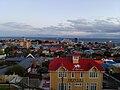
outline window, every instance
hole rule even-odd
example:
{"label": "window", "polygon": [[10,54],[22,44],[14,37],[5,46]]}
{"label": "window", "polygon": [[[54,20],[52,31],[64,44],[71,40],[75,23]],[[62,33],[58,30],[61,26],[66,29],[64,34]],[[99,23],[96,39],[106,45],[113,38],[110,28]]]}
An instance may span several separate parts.
{"label": "window", "polygon": [[73,56],[73,60],[74,58],[75,60],[80,58],[78,57],[80,56]]}
{"label": "window", "polygon": [[71,78],[75,78],[75,73],[73,72],[71,72]]}
{"label": "window", "polygon": [[90,72],[89,75],[90,78],[97,78],[98,76],[98,72]]}
{"label": "window", "polygon": [[62,83],[59,83],[58,90],[67,90],[67,84],[65,83],[64,82],[62,87]]}
{"label": "window", "polygon": [[83,72],[80,72],[80,78],[83,78]]}
{"label": "window", "polygon": [[34,68],[32,68],[32,72],[36,72],[36,69]]}
{"label": "window", "polygon": [[59,78],[62,77],[67,77],[67,73],[65,72],[58,72],[58,76]]}
{"label": "window", "polygon": [[86,83],[86,90],[89,90],[89,83]]}
{"label": "window", "polygon": [[82,82],[78,82],[73,84],[75,85],[73,86],[77,87],[81,87],[82,86]]}
{"label": "window", "polygon": [[72,86],[71,83],[68,83],[68,90],[72,90]]}
{"label": "window", "polygon": [[90,83],[90,90],[97,90],[97,83]]}

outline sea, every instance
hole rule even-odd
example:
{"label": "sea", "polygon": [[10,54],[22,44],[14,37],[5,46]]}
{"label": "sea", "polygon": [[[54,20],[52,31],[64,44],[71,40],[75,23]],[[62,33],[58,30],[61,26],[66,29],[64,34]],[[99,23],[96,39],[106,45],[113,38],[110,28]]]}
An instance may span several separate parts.
{"label": "sea", "polygon": [[[106,42],[111,42],[115,44],[120,44],[120,38],[76,38],[79,40],[85,42],[103,42],[101,43]],[[31,40],[49,40],[58,41],[62,41],[64,39],[69,39],[73,41],[75,41],[75,38],[67,38],[61,37],[63,38],[59,37],[61,38],[57,37],[24,37]],[[13,40],[17,39],[18,40],[22,38],[23,37],[0,37],[0,40],[11,40],[9,39]]]}

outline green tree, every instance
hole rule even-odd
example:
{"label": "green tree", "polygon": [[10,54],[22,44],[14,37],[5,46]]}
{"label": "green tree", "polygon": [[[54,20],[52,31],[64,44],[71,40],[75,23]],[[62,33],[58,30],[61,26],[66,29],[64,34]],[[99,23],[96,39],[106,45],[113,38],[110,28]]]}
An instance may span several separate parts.
{"label": "green tree", "polygon": [[18,75],[23,76],[26,72],[26,70],[22,67],[19,65],[16,65],[12,66],[6,70],[5,75],[9,75],[14,73]]}
{"label": "green tree", "polygon": [[0,55],[4,54],[4,53],[2,49],[0,49]]}
{"label": "green tree", "polygon": [[49,66],[50,61],[49,60],[42,63],[42,67],[44,67],[48,68]]}
{"label": "green tree", "polygon": [[16,55],[17,54],[11,51],[16,50],[18,50],[17,46],[13,46],[5,48],[5,55],[6,53],[8,57],[15,57]]}

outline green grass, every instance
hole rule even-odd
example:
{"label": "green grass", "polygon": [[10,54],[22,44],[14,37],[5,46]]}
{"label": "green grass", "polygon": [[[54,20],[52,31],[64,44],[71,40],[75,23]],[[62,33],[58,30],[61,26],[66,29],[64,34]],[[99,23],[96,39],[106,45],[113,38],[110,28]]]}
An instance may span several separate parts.
{"label": "green grass", "polygon": [[9,85],[0,85],[0,90],[18,90],[16,87],[10,85],[10,89],[9,89]]}

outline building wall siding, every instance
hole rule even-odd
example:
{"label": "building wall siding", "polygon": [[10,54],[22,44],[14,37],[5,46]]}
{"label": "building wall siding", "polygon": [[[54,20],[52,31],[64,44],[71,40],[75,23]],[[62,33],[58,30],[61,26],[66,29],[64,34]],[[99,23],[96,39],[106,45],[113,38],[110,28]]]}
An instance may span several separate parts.
{"label": "building wall siding", "polygon": [[[68,88],[68,83],[70,82],[72,85],[72,90],[86,90],[86,83],[89,83],[90,86],[90,83],[95,83],[93,82],[97,83],[97,90],[101,90],[102,86],[102,84],[103,72],[99,71],[98,72],[99,76],[98,74],[98,78],[90,78],[89,75],[89,71],[83,71],[84,75],[83,73],[83,78],[80,78],[80,71],[76,71],[74,72],[75,74],[75,78],[71,78],[71,71],[66,71],[67,73],[67,77],[65,78],[63,78],[63,82],[66,83],[67,83],[67,90]],[[51,90],[58,90],[58,84],[61,83],[62,83],[62,78],[58,78],[58,70],[56,71],[51,71],[50,74],[50,79],[51,77],[50,82],[50,86]],[[77,82],[79,82],[83,83],[82,86],[79,86],[77,87],[73,84]],[[59,69],[61,71],[64,69]]]}

